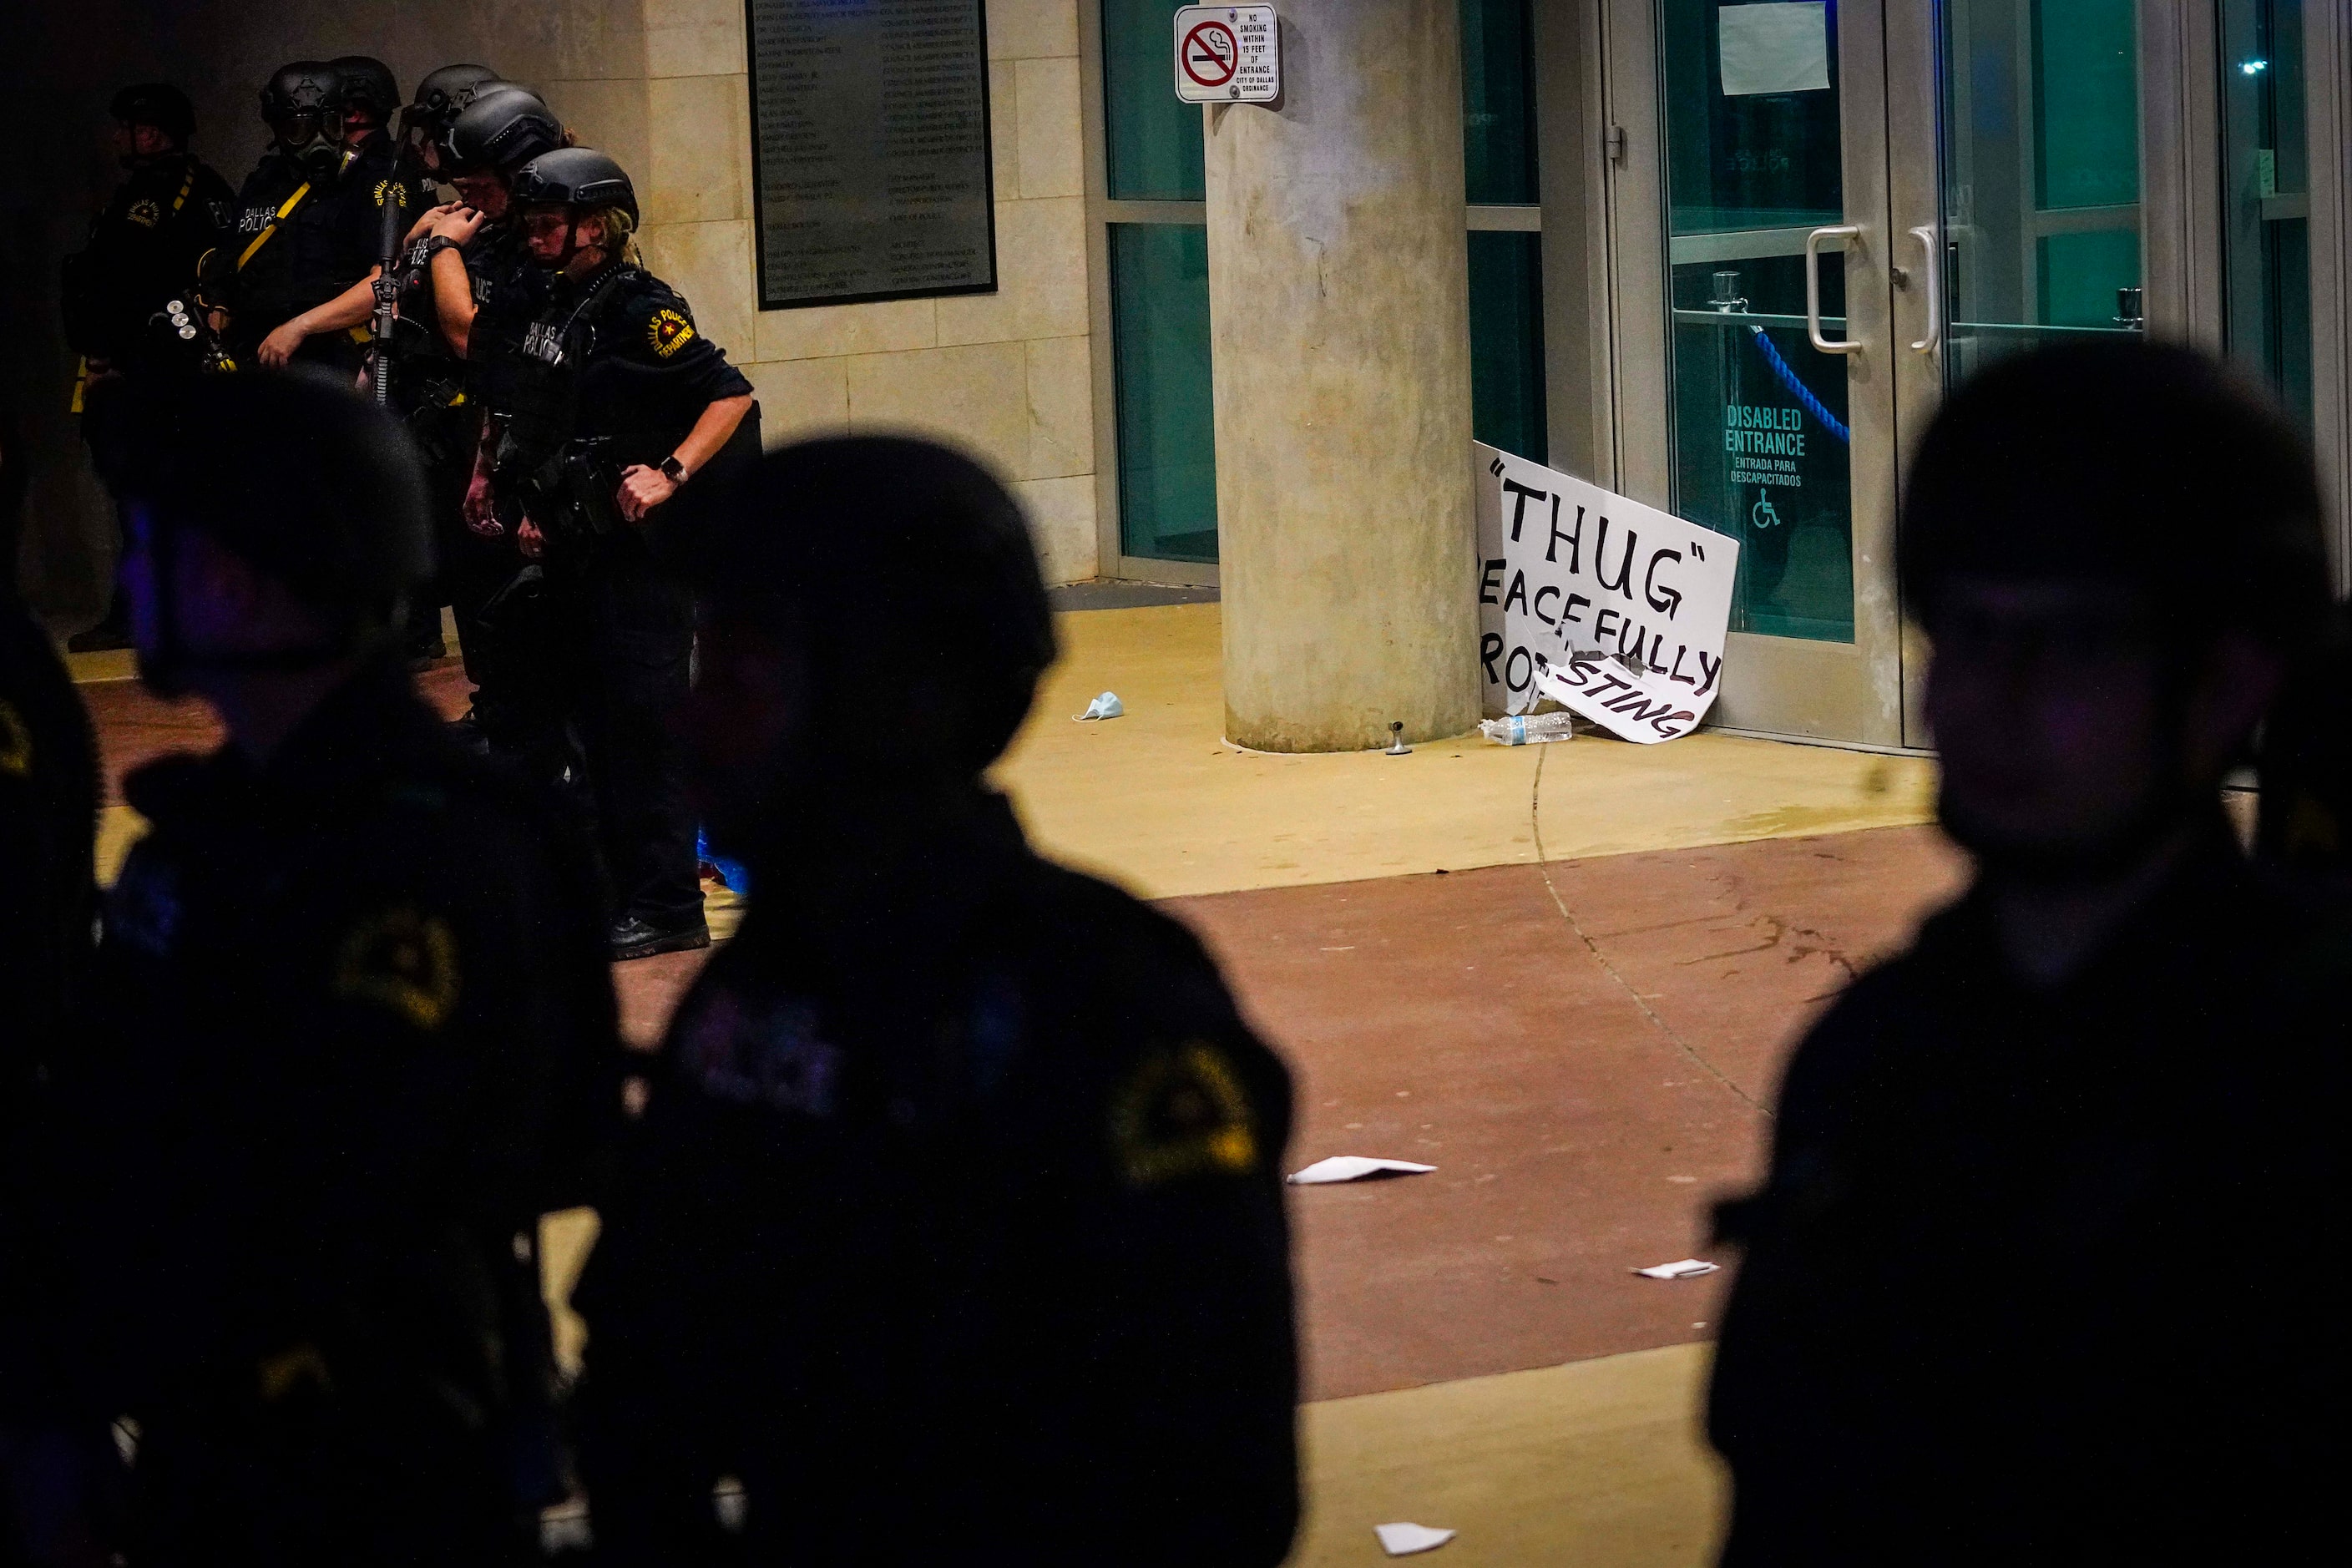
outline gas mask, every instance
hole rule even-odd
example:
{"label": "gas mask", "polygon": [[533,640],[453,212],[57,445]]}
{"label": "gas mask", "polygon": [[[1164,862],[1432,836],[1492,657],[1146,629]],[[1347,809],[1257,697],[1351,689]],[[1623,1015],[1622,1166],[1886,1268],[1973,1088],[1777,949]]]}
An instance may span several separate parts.
{"label": "gas mask", "polygon": [[342,158],[340,121],[317,113],[299,112],[274,122],[272,128],[280,153],[314,181],[333,175]]}

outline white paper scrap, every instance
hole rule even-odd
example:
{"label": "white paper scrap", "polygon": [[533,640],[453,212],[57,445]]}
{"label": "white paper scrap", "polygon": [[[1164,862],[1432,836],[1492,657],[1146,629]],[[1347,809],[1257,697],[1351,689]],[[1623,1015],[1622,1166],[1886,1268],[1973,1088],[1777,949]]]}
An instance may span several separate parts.
{"label": "white paper scrap", "polygon": [[1375,1525],[1375,1533],[1386,1553],[1392,1557],[1417,1553],[1433,1550],[1453,1540],[1457,1532],[1451,1529],[1433,1528],[1412,1522],[1394,1522]]}
{"label": "white paper scrap", "polygon": [[1725,5],[1718,10],[1721,85],[1725,96],[1794,93],[1829,88],[1828,9],[1822,0],[1801,3]]}
{"label": "white paper scrap", "polygon": [[1670,1280],[1699,1277],[1717,1271],[1720,1266],[1716,1263],[1692,1258],[1654,1267],[1631,1270],[1634,1274],[1652,1279]]}
{"label": "white paper scrap", "polygon": [[1398,1160],[1357,1156],[1334,1156],[1314,1163],[1286,1178],[1291,1184],[1321,1184],[1356,1181],[1378,1175],[1426,1173],[1434,1171],[1436,1166]]}

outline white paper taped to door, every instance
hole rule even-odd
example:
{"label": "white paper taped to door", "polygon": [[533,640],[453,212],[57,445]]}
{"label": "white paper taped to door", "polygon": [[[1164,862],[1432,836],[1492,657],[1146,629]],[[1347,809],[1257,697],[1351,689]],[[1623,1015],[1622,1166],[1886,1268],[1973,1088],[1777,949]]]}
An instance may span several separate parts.
{"label": "white paper taped to door", "polygon": [[1822,0],[1806,0],[1802,3],[1726,5],[1718,11],[1718,34],[1722,93],[1727,96],[1780,94],[1828,89],[1830,85],[1827,7]]}
{"label": "white paper taped to door", "polygon": [[1486,445],[1474,442],[1479,552],[1480,677],[1487,714],[1523,713],[1546,696],[1628,740],[1650,744],[1690,732],[1718,694],[1739,546],[1731,538]]}

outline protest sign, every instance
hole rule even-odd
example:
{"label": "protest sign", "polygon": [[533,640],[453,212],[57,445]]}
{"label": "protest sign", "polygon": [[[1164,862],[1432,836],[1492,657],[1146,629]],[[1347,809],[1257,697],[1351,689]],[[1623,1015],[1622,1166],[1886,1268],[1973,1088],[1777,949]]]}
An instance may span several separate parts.
{"label": "protest sign", "polygon": [[1488,714],[1522,713],[1546,696],[1630,741],[1651,744],[1695,729],[1718,692],[1739,545],[1727,536],[1483,444],[1474,443],[1477,484],[1481,676]]}

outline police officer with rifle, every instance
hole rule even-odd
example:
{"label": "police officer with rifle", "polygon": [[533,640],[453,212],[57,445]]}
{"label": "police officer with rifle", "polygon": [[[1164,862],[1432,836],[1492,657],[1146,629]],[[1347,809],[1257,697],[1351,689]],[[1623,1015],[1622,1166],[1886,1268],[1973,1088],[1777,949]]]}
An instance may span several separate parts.
{"label": "police officer with rifle", "polygon": [[[345,84],[332,65],[300,61],[279,71],[262,93],[262,115],[273,131],[274,143],[239,194],[236,232],[207,266],[206,300],[224,308],[229,356],[240,364],[278,366],[299,359],[358,375],[374,300],[372,285],[381,261],[381,206],[398,207],[403,235],[415,216],[415,195],[401,177],[395,146],[363,106],[347,131]],[[362,79],[362,104],[385,95],[385,85]]]}
{"label": "police officer with rifle", "polygon": [[514,174],[509,201],[520,209],[525,246],[551,277],[547,299],[523,331],[512,384],[498,395],[466,507],[468,525],[492,537],[510,526],[525,556],[544,560],[572,718],[581,735],[614,903],[609,941],[616,960],[708,945],[698,878],[695,823],[685,795],[682,755],[667,720],[688,693],[693,642],[692,600],[677,565],[717,487],[759,451],[756,409],[750,383],[697,328],[686,300],[644,268],[632,236],[639,211],[629,176],[605,153],[578,146],[544,153]]}
{"label": "police officer with rifle", "polygon": [[481,745],[518,759],[541,777],[559,777],[571,758],[544,644],[542,568],[521,558],[510,533],[487,539],[465,526],[461,514],[479,442],[486,392],[520,348],[519,330],[500,337],[496,323],[528,321],[546,292],[546,276],[523,247],[519,219],[509,204],[508,177],[532,159],[564,143],[567,132],[541,100],[512,84],[465,80],[448,88],[447,72],[471,73],[487,68],[454,66],[427,79],[450,118],[441,124],[431,109],[412,112],[412,124],[432,131],[421,156],[455,186],[457,200],[429,211],[404,257],[401,276],[398,397],[427,462],[443,574],[474,699],[467,724]]}

